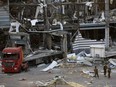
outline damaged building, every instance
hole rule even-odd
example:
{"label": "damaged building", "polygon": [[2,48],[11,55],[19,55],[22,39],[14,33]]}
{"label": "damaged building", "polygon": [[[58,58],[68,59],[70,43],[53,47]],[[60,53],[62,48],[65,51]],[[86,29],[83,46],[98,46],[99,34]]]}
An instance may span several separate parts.
{"label": "damaged building", "polygon": [[[10,1],[5,0],[1,0],[1,12],[2,14],[0,16],[1,20],[0,25],[1,23],[1,32],[5,32],[4,33],[3,35],[1,33],[1,38],[4,34],[6,38],[5,41],[1,39],[1,50],[6,46],[2,43],[7,44],[8,34],[8,32],[24,32],[29,34],[30,36],[30,42],[32,50],[41,49],[47,49],[52,50],[50,49],[57,50],[61,50],[64,52],[74,52],[78,53],[83,50],[90,52],[90,45],[97,45],[102,44],[108,47],[114,47],[116,44],[115,35],[116,12],[115,8],[116,1],[114,0],[109,0],[109,4],[106,2],[102,0],[87,0],[89,1],[83,0],[44,0],[46,1],[40,0],[8,0]],[[109,7],[109,11],[108,8],[104,6],[108,5]],[[14,27],[13,23],[18,26]],[[105,28],[109,28],[108,32],[106,31],[107,29]],[[66,41],[62,39],[65,37]]]}
{"label": "damaged building", "polygon": [[[116,0],[0,0],[0,79],[1,77],[0,83],[0,87],[7,87],[5,86],[12,87],[99,87],[116,87],[115,83],[116,75],[116,34],[115,36],[116,30]],[[111,67],[111,80],[108,73],[105,76],[105,71],[103,68],[105,64],[109,71]],[[99,79],[95,76],[95,69],[99,68],[98,69]]]}

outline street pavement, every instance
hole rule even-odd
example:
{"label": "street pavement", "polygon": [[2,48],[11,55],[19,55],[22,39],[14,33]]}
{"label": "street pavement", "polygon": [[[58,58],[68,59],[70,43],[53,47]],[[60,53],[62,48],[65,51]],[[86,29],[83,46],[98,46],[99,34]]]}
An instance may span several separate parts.
{"label": "street pavement", "polygon": [[66,67],[62,66],[54,68],[51,70],[46,72],[40,71],[49,65],[41,65],[37,67],[38,66],[34,67],[30,67],[29,70],[30,71],[18,73],[5,73],[1,72],[1,66],[0,69],[0,87],[38,87],[38,83],[44,83],[48,82],[52,80],[57,76],[61,76],[64,79],[69,82],[75,82],[80,84],[86,87],[116,87],[116,69],[112,69],[111,77],[109,80],[108,77],[104,77],[103,72],[102,65],[98,64],[99,74],[100,77],[98,78],[94,78],[96,77],[91,76],[88,74],[83,73],[83,71],[85,71],[89,72],[94,75],[93,71],[94,67],[95,66],[91,67],[78,65],[74,65],[72,64],[74,66],[71,66],[71,64],[70,65]]}

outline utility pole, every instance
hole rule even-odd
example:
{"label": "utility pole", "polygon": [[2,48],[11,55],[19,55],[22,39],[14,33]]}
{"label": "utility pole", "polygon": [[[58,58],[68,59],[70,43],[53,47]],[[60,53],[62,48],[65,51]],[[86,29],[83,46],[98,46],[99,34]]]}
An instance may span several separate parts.
{"label": "utility pole", "polygon": [[106,21],[105,30],[105,44],[107,51],[109,47],[109,0],[105,0],[105,17]]}

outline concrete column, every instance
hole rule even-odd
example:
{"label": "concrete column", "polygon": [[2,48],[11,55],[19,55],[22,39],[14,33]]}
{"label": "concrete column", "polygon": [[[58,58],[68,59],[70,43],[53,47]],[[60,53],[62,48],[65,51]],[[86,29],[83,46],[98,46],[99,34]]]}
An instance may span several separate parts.
{"label": "concrete column", "polygon": [[105,32],[105,44],[107,50],[109,47],[109,0],[105,0],[105,17],[106,21]]}
{"label": "concrete column", "polygon": [[[48,31],[50,28],[49,28],[49,20],[48,20],[48,16],[47,16],[47,6],[44,7],[44,20],[45,20],[45,30],[47,30]],[[51,39],[51,35],[50,34],[47,34],[45,35],[47,39],[47,43],[44,43],[45,46],[47,45],[47,48],[50,50],[51,50],[51,47],[52,47],[52,39]],[[44,6],[45,4],[48,4],[48,0],[44,0]],[[46,40],[46,39],[45,39]],[[46,41],[45,42],[46,42]]]}
{"label": "concrete column", "polygon": [[64,33],[63,38],[62,51],[64,52],[63,57],[64,57],[64,61],[66,64],[67,58],[67,34],[65,34]]}

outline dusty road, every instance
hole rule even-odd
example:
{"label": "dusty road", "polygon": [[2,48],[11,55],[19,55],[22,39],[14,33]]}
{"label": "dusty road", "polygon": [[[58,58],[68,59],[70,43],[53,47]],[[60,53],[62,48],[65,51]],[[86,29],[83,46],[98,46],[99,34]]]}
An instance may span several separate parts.
{"label": "dusty road", "polygon": [[[23,72],[15,74],[8,74],[2,73],[0,70],[0,87],[37,87],[37,83],[39,82],[43,82],[44,83],[48,82],[54,78],[56,76],[60,76],[66,80],[67,81],[72,82],[76,82],[80,84],[85,86],[86,87],[116,87],[116,69],[112,69],[112,72],[111,77],[109,80],[108,78],[103,76],[102,66],[98,66],[99,70],[99,74],[100,78],[96,78],[83,73],[82,70],[89,71],[91,71],[92,72],[94,67],[81,66],[75,65],[76,66],[69,68],[71,67],[65,68],[67,67],[59,67],[55,68],[50,72],[45,72],[41,71],[43,69],[48,66],[46,65],[42,65],[38,67],[34,67],[30,68],[28,72]],[[106,86],[107,85],[109,86]]]}

